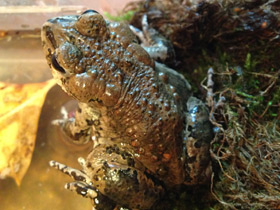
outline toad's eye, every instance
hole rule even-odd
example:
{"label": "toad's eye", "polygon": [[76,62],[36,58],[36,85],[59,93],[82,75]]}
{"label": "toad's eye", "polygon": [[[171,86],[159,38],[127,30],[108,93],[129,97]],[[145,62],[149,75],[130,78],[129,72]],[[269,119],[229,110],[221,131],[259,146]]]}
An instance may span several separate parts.
{"label": "toad's eye", "polygon": [[55,52],[52,56],[51,63],[54,69],[62,73],[65,73],[65,70],[61,67],[57,61],[55,54]]}
{"label": "toad's eye", "polygon": [[97,11],[93,10],[87,10],[83,12],[82,15],[84,14],[91,13],[95,13],[99,14]]}

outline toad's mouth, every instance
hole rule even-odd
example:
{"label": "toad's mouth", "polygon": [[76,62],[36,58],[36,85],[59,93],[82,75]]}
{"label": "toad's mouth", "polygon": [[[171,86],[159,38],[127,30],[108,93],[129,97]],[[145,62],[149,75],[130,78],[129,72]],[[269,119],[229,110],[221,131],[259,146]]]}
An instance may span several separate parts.
{"label": "toad's mouth", "polygon": [[49,66],[58,71],[62,73],[64,73],[66,72],[63,67],[59,64],[56,57],[55,50],[57,46],[56,39],[55,41],[54,35],[49,26],[47,26],[44,28],[45,34],[42,35],[43,45],[44,51],[46,51],[46,58],[49,65]]}
{"label": "toad's mouth", "polygon": [[53,53],[51,59],[51,64],[54,69],[62,73],[66,73],[65,69],[58,63],[56,57],[55,53]]}

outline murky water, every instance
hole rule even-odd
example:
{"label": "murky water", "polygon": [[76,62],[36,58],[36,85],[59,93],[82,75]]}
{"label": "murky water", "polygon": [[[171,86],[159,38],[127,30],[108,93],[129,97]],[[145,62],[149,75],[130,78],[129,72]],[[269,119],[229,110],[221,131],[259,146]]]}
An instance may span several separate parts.
{"label": "murky water", "polygon": [[[91,148],[91,144],[85,145],[76,145],[68,141],[61,131],[59,127],[51,124],[52,120],[61,118],[60,108],[64,106],[69,110],[73,110],[76,105],[57,85],[49,91],[40,117],[37,135],[36,143],[31,164],[19,188],[12,179],[0,180],[0,210],[47,210],[51,209],[58,210],[63,210],[67,209],[72,210],[86,210],[92,209],[90,201],[74,193],[64,189],[64,183],[72,181],[71,178],[48,166],[49,160],[56,160],[76,168],[80,168],[77,162],[77,157],[86,157]],[[43,81],[51,78],[50,72],[42,54],[40,38],[29,38],[25,39],[0,40],[0,80],[4,81],[22,83]]]}

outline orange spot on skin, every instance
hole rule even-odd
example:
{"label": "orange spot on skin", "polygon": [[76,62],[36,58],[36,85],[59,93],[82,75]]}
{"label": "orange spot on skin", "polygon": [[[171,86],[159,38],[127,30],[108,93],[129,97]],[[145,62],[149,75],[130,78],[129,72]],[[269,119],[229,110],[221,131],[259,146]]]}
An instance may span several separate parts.
{"label": "orange spot on skin", "polygon": [[135,147],[139,146],[139,142],[136,140],[135,140],[131,142],[131,144],[134,148]]}
{"label": "orange spot on skin", "polygon": [[238,12],[242,10],[240,9],[242,8],[236,7],[233,9],[234,12]]}
{"label": "orange spot on skin", "polygon": [[171,159],[171,155],[168,153],[164,153],[163,156],[164,160],[163,158],[163,161],[169,161]]}
{"label": "orange spot on skin", "polygon": [[267,27],[267,22],[263,22],[261,25],[261,28],[264,29]]}

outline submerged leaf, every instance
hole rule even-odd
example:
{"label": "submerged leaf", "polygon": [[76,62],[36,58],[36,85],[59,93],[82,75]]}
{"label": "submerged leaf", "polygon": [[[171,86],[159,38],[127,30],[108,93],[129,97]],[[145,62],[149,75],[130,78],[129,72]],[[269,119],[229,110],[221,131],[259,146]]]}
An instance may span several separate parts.
{"label": "submerged leaf", "polygon": [[46,95],[51,87],[55,84],[54,80],[50,80],[46,82],[30,84],[11,84],[0,82],[0,178],[11,177],[16,181],[17,185],[20,185],[21,181],[25,174],[30,164],[35,143],[39,117]]}

